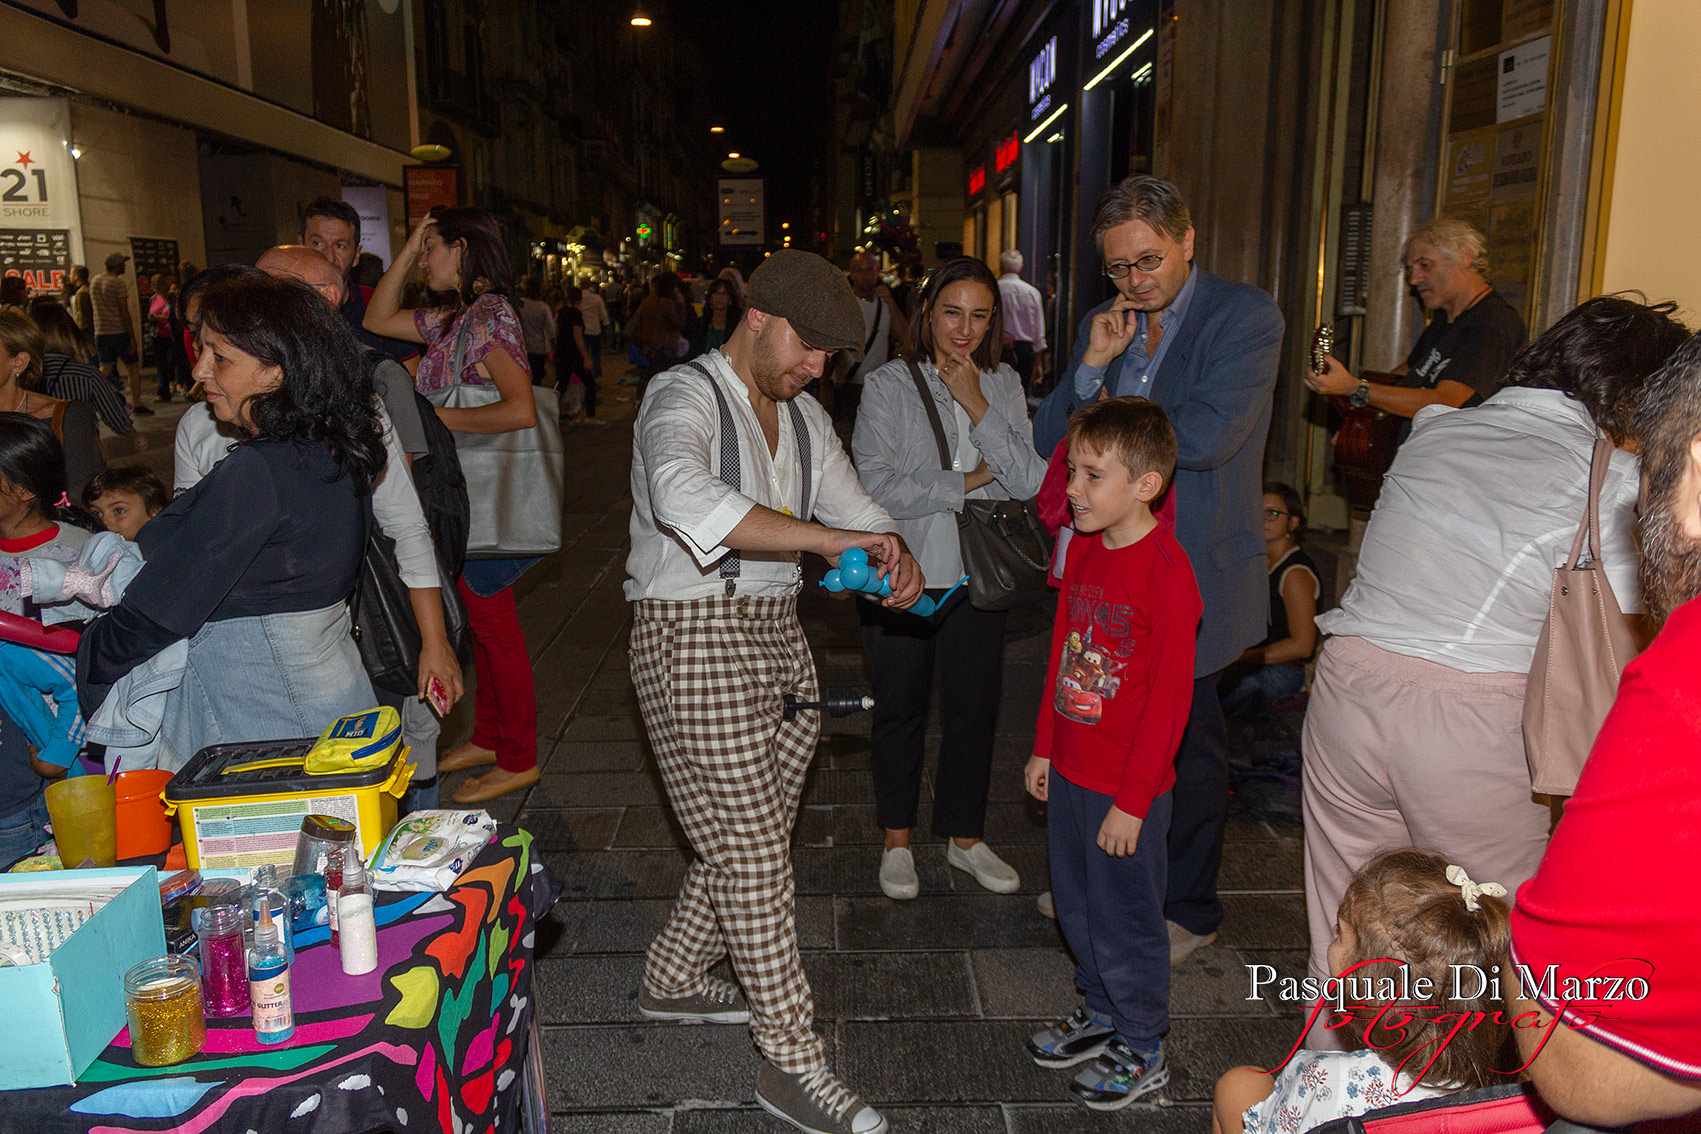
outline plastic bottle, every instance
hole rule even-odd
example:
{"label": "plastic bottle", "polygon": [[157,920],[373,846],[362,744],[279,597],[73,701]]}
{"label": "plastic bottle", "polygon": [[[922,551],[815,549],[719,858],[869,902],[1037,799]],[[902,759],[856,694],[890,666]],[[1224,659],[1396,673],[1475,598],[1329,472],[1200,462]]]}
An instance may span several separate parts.
{"label": "plastic bottle", "polygon": [[366,882],[364,868],[359,855],[351,851],[346,853],[337,901],[339,933],[339,949],[342,968],[345,975],[360,975],[370,972],[377,967],[378,959],[375,919],[372,894]]}
{"label": "plastic bottle", "polygon": [[324,872],[326,906],[328,913],[329,940],[331,945],[339,946],[339,921],[338,898],[343,876],[343,861],[345,857],[357,858],[358,854],[346,846],[332,848],[327,857]]}
{"label": "plastic bottle", "polygon": [[259,904],[259,923],[255,933],[255,943],[248,953],[249,983],[253,1025],[257,1042],[270,1045],[286,1042],[294,1035],[294,1026],[289,967],[278,926],[267,898],[261,898]]}
{"label": "plastic bottle", "polygon": [[293,944],[288,917],[289,901],[278,878],[277,866],[270,864],[263,864],[254,868],[251,883],[242,890],[241,905],[246,915],[245,934],[247,946],[252,947],[258,922],[261,900],[266,898],[273,913],[283,915],[276,918],[279,925],[287,963],[294,964]]}

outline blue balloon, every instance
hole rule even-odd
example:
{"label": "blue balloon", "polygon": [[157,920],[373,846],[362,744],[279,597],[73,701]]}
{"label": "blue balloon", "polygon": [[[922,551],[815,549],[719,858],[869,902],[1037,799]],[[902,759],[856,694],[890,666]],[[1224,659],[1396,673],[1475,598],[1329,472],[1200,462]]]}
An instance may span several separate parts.
{"label": "blue balloon", "polygon": [[909,612],[921,617],[929,617],[935,613],[936,607],[934,600],[924,594],[915,604],[908,608]]}
{"label": "blue balloon", "polygon": [[880,586],[877,594],[883,597],[889,596],[893,593],[889,574],[888,576],[879,579]]}
{"label": "blue balloon", "polygon": [[845,590],[840,569],[831,569],[826,573],[821,585],[832,592],[840,592]]}
{"label": "blue balloon", "polygon": [[867,565],[868,560],[866,551],[859,547],[852,547],[841,553],[839,563],[841,569],[847,566],[860,565]]}
{"label": "blue balloon", "polygon": [[844,586],[849,589],[860,591],[865,589],[872,573],[866,562],[845,562],[845,557],[841,557],[841,564],[838,570]]}

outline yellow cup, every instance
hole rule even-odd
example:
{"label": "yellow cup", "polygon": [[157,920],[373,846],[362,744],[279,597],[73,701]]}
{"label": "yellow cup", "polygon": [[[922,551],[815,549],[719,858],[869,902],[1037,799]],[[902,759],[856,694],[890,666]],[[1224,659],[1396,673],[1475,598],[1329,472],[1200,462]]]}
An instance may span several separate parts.
{"label": "yellow cup", "polygon": [[47,786],[45,796],[61,861],[66,868],[74,868],[91,859],[94,867],[112,867],[116,865],[116,790],[104,776],[92,775],[65,779]]}

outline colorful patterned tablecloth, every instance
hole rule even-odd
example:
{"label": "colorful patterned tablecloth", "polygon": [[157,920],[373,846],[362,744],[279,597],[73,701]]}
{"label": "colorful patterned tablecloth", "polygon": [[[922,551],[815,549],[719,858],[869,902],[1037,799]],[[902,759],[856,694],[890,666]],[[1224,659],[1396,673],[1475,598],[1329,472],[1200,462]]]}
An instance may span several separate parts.
{"label": "colorful patterned tablecloth", "polygon": [[71,1130],[113,1134],[168,1130],[185,1134],[286,1130],[334,1132],[413,1130],[466,1134],[517,1130],[522,1076],[532,1015],[533,950],[537,923],[554,902],[559,886],[533,854],[531,834],[505,824],[446,894],[378,893],[379,967],[363,977],[345,976],[324,927],[297,935],[292,979],[296,1032],[288,1043],[270,1048],[257,1044],[247,1016],[209,1022],[204,1051],[185,1063],[159,1068],[140,1067],[130,1056],[128,1030],[121,1033],[74,1086],[0,1093],[0,1127],[41,1132]]}

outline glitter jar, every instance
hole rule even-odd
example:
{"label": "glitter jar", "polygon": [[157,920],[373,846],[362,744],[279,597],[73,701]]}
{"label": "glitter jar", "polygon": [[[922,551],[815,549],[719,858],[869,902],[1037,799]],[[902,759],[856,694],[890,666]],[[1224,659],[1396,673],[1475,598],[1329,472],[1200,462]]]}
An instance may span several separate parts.
{"label": "glitter jar", "polygon": [[198,1053],[205,1043],[206,1029],[198,970],[193,960],[175,953],[139,963],[125,974],[124,985],[132,1057],[142,1066],[156,1067],[179,1063]]}
{"label": "glitter jar", "polygon": [[248,1011],[250,1004],[242,911],[237,905],[212,905],[203,910],[198,932],[202,979],[205,992],[205,1009],[207,1017],[224,1018]]}

